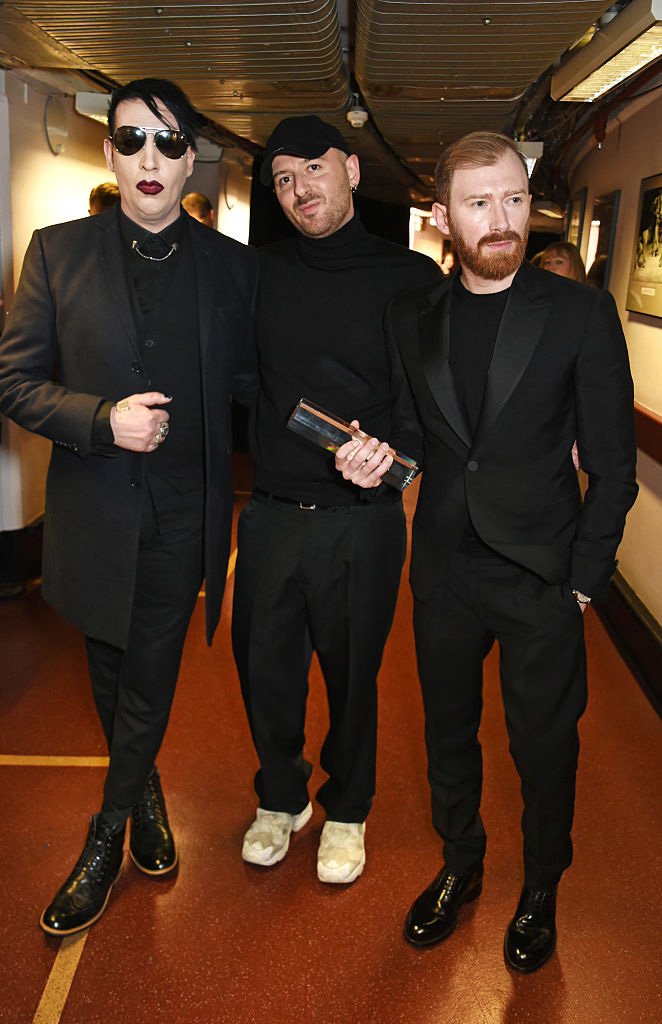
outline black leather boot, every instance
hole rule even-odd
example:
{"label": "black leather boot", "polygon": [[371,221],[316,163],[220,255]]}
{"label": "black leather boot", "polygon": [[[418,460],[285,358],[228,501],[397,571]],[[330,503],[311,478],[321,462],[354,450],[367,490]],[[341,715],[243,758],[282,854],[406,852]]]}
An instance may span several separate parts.
{"label": "black leather boot", "polygon": [[83,930],[98,920],[106,908],[110,891],[120,872],[123,856],[123,847],[126,825],[124,821],[108,823],[98,814],[92,817],[85,846],[81,855],[73,870],[41,917],[40,924],[45,932],[55,935],[68,935]]}
{"label": "black leather boot", "polygon": [[524,888],[515,915],[510,924],[506,933],[504,945],[504,954],[507,965],[520,972],[527,973],[534,971],[543,965],[554,952],[556,941],[555,912],[556,906],[556,889],[549,890]]}
{"label": "black leather boot", "polygon": [[410,909],[404,928],[405,938],[415,946],[429,946],[441,941],[450,935],[457,925],[458,915],[461,906],[477,898],[482,890],[483,867],[481,863],[470,873],[461,876],[451,873],[445,866],[428,888],[419,896]]}
{"label": "black leather boot", "polygon": [[178,860],[174,839],[169,825],[166,807],[158,771],[155,766],[150,776],[142,799],[132,808],[131,817],[130,851],[133,861],[140,870],[151,875],[164,875],[176,867]]}

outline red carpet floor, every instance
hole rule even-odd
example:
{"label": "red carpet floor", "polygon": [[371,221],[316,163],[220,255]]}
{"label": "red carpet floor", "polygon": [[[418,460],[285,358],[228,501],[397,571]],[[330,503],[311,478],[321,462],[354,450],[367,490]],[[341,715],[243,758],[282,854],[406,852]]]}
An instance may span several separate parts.
{"label": "red carpet floor", "polygon": [[[265,871],[241,862],[241,838],[255,811],[252,776],[256,766],[229,647],[229,600],[213,650],[204,646],[201,600],[192,623],[170,728],[159,761],[180,852],[177,876],[155,881],[137,871],[128,857],[104,917],[88,932],[64,941],[43,936],[37,918],[79,853],[90,814],[99,806],[104,767],[93,764],[57,764],[52,758],[103,758],[104,747],[87,683],[82,639],[43,603],[38,589],[0,605],[1,684],[0,691],[0,798],[1,804],[0,1021],[16,1024],[336,1024],[650,1024],[662,1019],[660,992],[660,723],[592,610],[587,615],[591,702],[582,723],[582,745],[575,832],[575,862],[560,889],[558,954],[535,976],[515,977],[504,968],[501,942],[521,886],[518,782],[508,754],[498,683],[498,655],[493,650],[487,664],[482,739],[485,762],[484,816],[489,834],[484,895],[464,913],[455,935],[436,948],[418,952],[406,944],[400,931],[409,904],[440,867],[440,843],[430,824],[421,705],[414,665],[409,589],[403,581],[395,626],[386,649],[381,678],[378,792],[367,828],[367,865],[363,876],[349,888],[325,886],[315,878],[316,847],[323,817],[318,805],[311,823],[295,837],[285,862]],[[318,669],[312,672],[306,755],[316,763],[326,726],[326,704]],[[323,781],[316,768],[311,793]]]}

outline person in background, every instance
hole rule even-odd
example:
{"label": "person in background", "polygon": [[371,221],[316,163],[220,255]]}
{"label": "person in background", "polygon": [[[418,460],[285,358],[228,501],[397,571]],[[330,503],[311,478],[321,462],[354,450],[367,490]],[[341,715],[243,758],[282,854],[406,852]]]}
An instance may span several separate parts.
{"label": "person in background", "polygon": [[584,283],[586,279],[585,267],[578,249],[574,244],[566,241],[551,243],[540,255],[539,267],[563,277]]}
{"label": "person in background", "polygon": [[120,193],[117,184],[113,182],[103,182],[93,187],[89,195],[88,210],[88,214],[92,216],[97,215],[103,212],[116,204],[120,198]]}
{"label": "person in background", "polygon": [[[425,729],[434,824],[443,841],[445,864],[414,902],[405,921],[405,938],[416,947],[433,946],[454,932],[460,909],[482,893],[486,835],[480,812],[483,769],[478,732],[481,718],[483,661],[496,641],[500,647],[501,685],[511,751],[521,782],[524,885],[503,945],[507,966],[524,974],[540,968],[556,949],[556,886],[572,860],[572,827],[579,746],[578,725],[587,697],[583,615],[592,599],[604,599],[616,565],[615,556],[628,512],[637,495],[633,392],[627,349],[615,303],[610,294],[534,268],[524,260],[531,202],[526,166],[513,140],[492,132],[475,132],[454,142],[442,153],[435,175],[438,199],[433,208],[437,225],[455,241],[461,272],[436,287],[426,287],[393,300],[387,312],[387,334],[398,347],[423,426],[425,449],[422,483],[413,525],[411,571],[417,656],[425,709]],[[382,451],[346,444],[337,452],[337,465],[347,480],[372,488],[379,478]],[[576,431],[589,484],[583,502],[570,452]]]}
{"label": "person in background", "polygon": [[129,852],[138,869],[153,877],[163,876],[177,867],[178,855],[155,762],[166,730],[188,624],[205,577],[207,638],[210,643],[218,621],[226,574],[232,514],[229,409],[231,395],[250,403],[258,387],[252,316],[257,287],[255,251],[206,228],[181,213],[181,191],[193,168],[198,116],[181,89],[164,79],[142,79],[125,84],[112,94],[104,150],[108,169],[116,174],[122,201],[100,215],[35,231],[30,244],[7,326],[0,340],[0,412],[54,443],[46,488],[42,593],[46,600],[85,634],[92,691],[110,754],[101,807],[92,817],[81,856],[39,919],[48,934],[69,935],[91,925],[102,915],[122,864],[126,821],[131,819]]}
{"label": "person in background", "polygon": [[257,338],[261,386],[250,429],[255,468],[253,499],[240,514],[233,614],[233,646],[249,722],[260,765],[254,782],[259,801],[255,820],[245,834],[241,856],[259,866],[275,865],[287,855],[291,834],[304,826],[312,814],[307,785],[312,766],[304,759],[304,726],[311,648],[317,652],[329,699],[330,726],[319,760],[328,777],[316,795],[326,814],[318,851],[317,876],[325,883],[352,883],[365,865],[365,822],[374,796],[377,725],[377,676],[395,608],[406,544],[405,524],[400,491],[384,484],[370,495],[339,477],[330,453],[288,430],[288,418],[303,397],[345,420],[356,414],[367,431],[388,433],[395,447],[413,458],[420,454],[416,417],[397,356],[388,352],[383,323],[385,304],[402,290],[441,280],[438,265],[429,258],[366,232],[355,211],[353,195],[360,181],[359,164],[339,130],[315,116],[285,118],[267,141],[260,180],[273,189],[284,213],[297,230],[297,236],[259,249],[260,283]]}
{"label": "person in background", "polygon": [[214,210],[210,201],[205,195],[199,192],[190,192],[185,195],[182,200],[182,205],[188,214],[201,223],[213,229],[214,225]]}

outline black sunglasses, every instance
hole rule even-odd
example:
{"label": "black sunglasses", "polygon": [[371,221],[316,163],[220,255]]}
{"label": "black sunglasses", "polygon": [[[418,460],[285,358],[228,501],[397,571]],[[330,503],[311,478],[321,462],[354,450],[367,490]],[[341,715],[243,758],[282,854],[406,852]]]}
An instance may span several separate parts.
{"label": "black sunglasses", "polygon": [[121,155],[132,156],[139,152],[145,145],[148,133],[153,135],[155,144],[160,153],[169,159],[180,159],[186,152],[189,142],[185,134],[179,130],[150,128],[131,126],[121,126],[116,129],[110,138],[114,147]]}

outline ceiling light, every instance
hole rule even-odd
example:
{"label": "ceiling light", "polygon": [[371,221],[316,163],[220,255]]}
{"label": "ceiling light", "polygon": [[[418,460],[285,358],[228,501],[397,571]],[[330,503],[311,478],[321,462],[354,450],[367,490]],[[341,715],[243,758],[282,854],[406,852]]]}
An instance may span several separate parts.
{"label": "ceiling light", "polygon": [[585,46],[571,57],[551,79],[551,97],[556,100],[583,102],[593,101],[662,56],[662,0],[632,0],[632,2]]}
{"label": "ceiling light", "polygon": [[519,151],[524,158],[527,166],[528,177],[531,178],[535,166],[542,156],[543,150],[543,141],[516,141],[516,145]]}
{"label": "ceiling light", "polygon": [[99,122],[107,126],[107,120],[108,110],[110,103],[110,94],[97,92],[76,92],[75,97],[75,108],[76,112]]}
{"label": "ceiling light", "polygon": [[553,219],[562,219],[564,214],[560,207],[555,203],[550,200],[540,199],[542,200],[535,200],[532,204],[532,209],[536,212]]}

